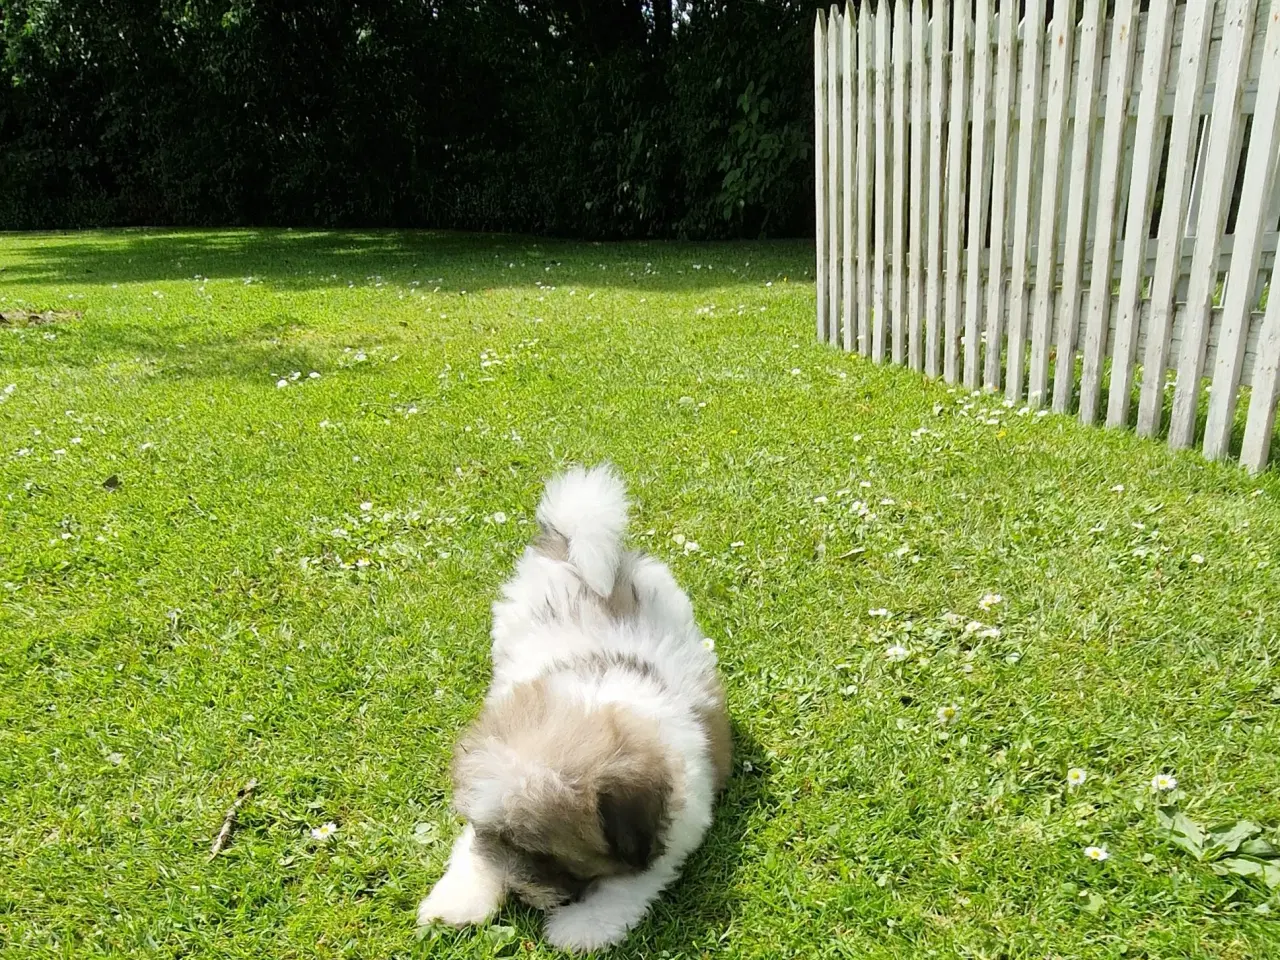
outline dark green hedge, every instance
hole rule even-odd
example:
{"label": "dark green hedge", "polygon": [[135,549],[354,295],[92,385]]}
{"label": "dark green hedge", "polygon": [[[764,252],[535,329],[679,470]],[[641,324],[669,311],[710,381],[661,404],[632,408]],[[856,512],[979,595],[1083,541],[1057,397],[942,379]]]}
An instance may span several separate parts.
{"label": "dark green hedge", "polygon": [[425,0],[282,2],[245,0],[0,0],[0,229],[140,224],[402,226],[525,231],[592,237],[788,235],[807,232],[812,224],[811,3],[785,0],[672,0],[669,20],[650,0]]}

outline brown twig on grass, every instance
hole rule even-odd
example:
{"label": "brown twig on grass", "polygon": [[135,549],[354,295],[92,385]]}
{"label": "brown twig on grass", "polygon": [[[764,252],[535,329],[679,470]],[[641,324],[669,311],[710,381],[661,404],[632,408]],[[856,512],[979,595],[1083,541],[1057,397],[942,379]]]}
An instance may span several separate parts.
{"label": "brown twig on grass", "polygon": [[239,809],[249,800],[258,784],[257,779],[250,779],[238,792],[234,802],[227,812],[222,825],[212,844],[209,858],[210,862],[223,850],[229,839],[234,827]]}

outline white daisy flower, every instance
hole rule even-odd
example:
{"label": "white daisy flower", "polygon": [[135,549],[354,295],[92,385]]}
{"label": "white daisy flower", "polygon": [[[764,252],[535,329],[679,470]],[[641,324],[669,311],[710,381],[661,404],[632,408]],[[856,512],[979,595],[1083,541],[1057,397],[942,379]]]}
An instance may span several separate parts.
{"label": "white daisy flower", "polygon": [[1161,773],[1154,776],[1151,781],[1151,787],[1154,791],[1161,792],[1169,792],[1175,790],[1178,784],[1177,778],[1170,774],[1165,774]]}
{"label": "white daisy flower", "polygon": [[715,641],[710,638],[704,638],[702,642],[704,648],[711,652],[715,652]]}
{"label": "white daisy flower", "polygon": [[977,637],[989,639],[998,639],[1001,635],[1001,630],[997,627],[990,627],[978,632]]}
{"label": "white daisy flower", "polygon": [[690,540],[685,542],[684,549],[686,553],[692,553],[700,551],[700,545],[695,541]]}
{"label": "white daisy flower", "polygon": [[900,644],[894,644],[888,648],[885,652],[886,659],[892,662],[901,662],[907,659],[910,655],[910,651],[904,646]]}
{"label": "white daisy flower", "polygon": [[1068,770],[1066,779],[1069,786],[1073,788],[1081,786],[1088,779],[1088,773],[1084,768],[1074,767]]}
{"label": "white daisy flower", "polygon": [[362,569],[367,567],[370,565],[370,561],[366,558],[360,558],[356,560],[355,566]]}
{"label": "white daisy flower", "polygon": [[890,615],[890,611],[885,608],[875,608],[868,611],[869,616],[881,618],[888,618]]}
{"label": "white daisy flower", "polygon": [[372,507],[372,503],[368,501],[360,503],[360,510],[364,512],[371,511]]}
{"label": "white daisy flower", "polygon": [[1095,846],[1086,846],[1083,852],[1086,858],[1099,862],[1106,861],[1111,856],[1105,847]]}
{"label": "white daisy flower", "polygon": [[1118,493],[1123,493],[1125,490],[1125,485],[1121,483],[1122,484],[1117,484],[1111,488],[1111,492]]}
{"label": "white daisy flower", "polygon": [[1190,557],[1191,562],[1195,564],[1200,565],[1204,564],[1205,560],[1204,556],[1199,554],[1192,554]]}
{"label": "white daisy flower", "polygon": [[828,502],[828,498],[825,496],[818,496],[813,499],[814,504],[824,504]]}
{"label": "white daisy flower", "polygon": [[986,593],[979,601],[980,608],[986,611],[1002,603],[1004,598],[1000,594],[994,593]]}
{"label": "white daisy flower", "polygon": [[337,825],[331,821],[318,827],[310,829],[311,838],[322,843],[329,841],[336,833],[338,829]]}
{"label": "white daisy flower", "polygon": [[937,717],[940,722],[944,724],[952,724],[958,721],[960,714],[960,708],[955,705],[945,705],[937,709]]}
{"label": "white daisy flower", "polygon": [[316,379],[320,378],[321,374],[316,371],[311,371],[308,375],[309,379]]}
{"label": "white daisy flower", "polygon": [[501,525],[507,523],[507,516],[503,511],[499,511],[492,514],[492,519],[495,524]]}
{"label": "white daisy flower", "polygon": [[964,632],[966,634],[974,634],[981,630],[985,629],[985,625],[980,622],[975,620],[971,620],[965,625]]}

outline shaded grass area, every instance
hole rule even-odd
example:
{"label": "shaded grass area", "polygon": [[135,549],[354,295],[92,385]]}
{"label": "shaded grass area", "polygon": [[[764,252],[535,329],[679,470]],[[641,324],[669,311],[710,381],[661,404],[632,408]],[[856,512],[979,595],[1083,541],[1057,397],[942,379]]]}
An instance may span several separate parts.
{"label": "shaded grass area", "polygon": [[[541,479],[566,461],[615,460],[636,498],[633,540],[671,562],[720,653],[736,725],[740,762],[706,846],[618,957],[1265,956],[1280,950],[1273,895],[1262,882],[1219,876],[1170,841],[1156,821],[1150,778],[1174,772],[1183,809],[1203,825],[1248,817],[1276,840],[1280,728],[1280,483],[1056,416],[1039,417],[813,344],[813,289],[806,245],[570,245],[512,238],[402,233],[134,232],[0,238],[0,308],[82,311],[64,322],[1,329],[0,481],[0,949],[5,956],[410,957],[546,956],[536,914],[513,906],[490,931],[414,935],[413,908],[440,871],[456,826],[446,807],[449,748],[486,687],[488,605],[529,535]],[[238,787],[261,781],[226,851],[211,863],[206,852]],[[308,830],[331,820],[339,832],[323,845]],[[1106,846],[1110,860],[1087,861],[1087,845]],[[1069,767],[1088,771],[1084,785],[1068,788]]]}

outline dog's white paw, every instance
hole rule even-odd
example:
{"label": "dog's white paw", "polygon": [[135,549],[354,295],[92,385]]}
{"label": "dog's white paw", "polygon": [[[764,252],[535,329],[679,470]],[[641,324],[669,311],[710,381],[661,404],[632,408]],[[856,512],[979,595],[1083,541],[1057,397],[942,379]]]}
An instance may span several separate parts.
{"label": "dog's white paw", "polygon": [[586,902],[558,908],[549,915],[545,927],[545,939],[554,946],[570,952],[585,952],[602,949],[619,943],[626,935],[627,929],[599,916]]}
{"label": "dog's white paw", "polygon": [[466,889],[464,885],[441,881],[418,906],[417,921],[420,926],[441,923],[456,927],[482,923],[494,915],[498,908],[488,890],[477,896],[475,891]]}

